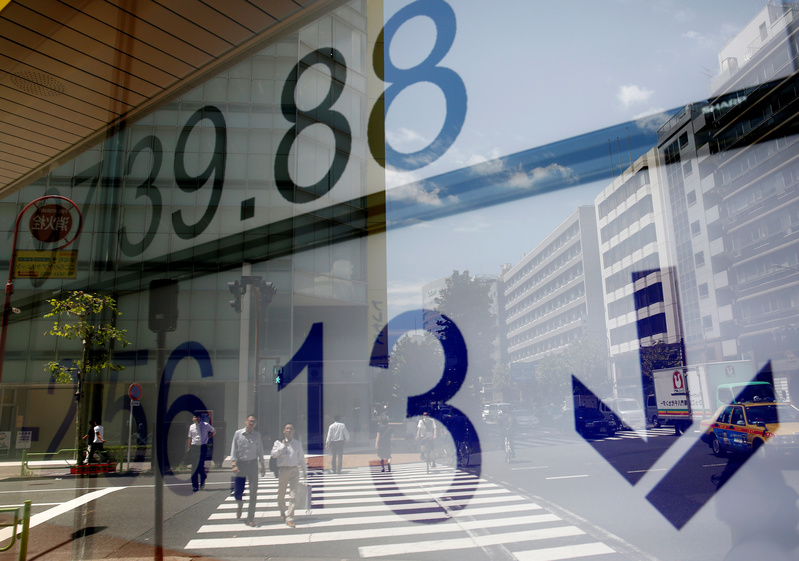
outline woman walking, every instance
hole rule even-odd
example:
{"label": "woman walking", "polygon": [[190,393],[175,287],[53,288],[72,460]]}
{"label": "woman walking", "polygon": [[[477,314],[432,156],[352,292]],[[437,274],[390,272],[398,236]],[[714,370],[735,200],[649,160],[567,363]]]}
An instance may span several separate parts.
{"label": "woman walking", "polygon": [[387,471],[391,473],[392,438],[391,429],[387,422],[381,422],[378,428],[375,446],[381,463],[381,472],[385,472],[387,466]]}

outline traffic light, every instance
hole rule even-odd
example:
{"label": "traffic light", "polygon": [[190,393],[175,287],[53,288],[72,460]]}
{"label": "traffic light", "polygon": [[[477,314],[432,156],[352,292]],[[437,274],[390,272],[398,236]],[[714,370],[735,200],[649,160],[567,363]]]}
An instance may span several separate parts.
{"label": "traffic light", "polygon": [[233,300],[229,301],[230,305],[237,313],[241,313],[241,299],[244,294],[246,290],[246,285],[243,285],[240,281],[236,280],[227,283],[228,287],[234,298]]}
{"label": "traffic light", "polygon": [[166,278],[151,280],[149,286],[149,304],[148,327],[152,332],[170,332],[176,330],[178,315],[178,294],[179,288],[177,279],[171,279]]}
{"label": "traffic light", "polygon": [[263,305],[268,305],[277,291],[277,289],[272,282],[265,282],[260,286],[261,292],[261,299]]}
{"label": "traffic light", "polygon": [[282,381],[283,369],[278,362],[273,368],[273,374],[272,379],[274,384],[279,385]]}

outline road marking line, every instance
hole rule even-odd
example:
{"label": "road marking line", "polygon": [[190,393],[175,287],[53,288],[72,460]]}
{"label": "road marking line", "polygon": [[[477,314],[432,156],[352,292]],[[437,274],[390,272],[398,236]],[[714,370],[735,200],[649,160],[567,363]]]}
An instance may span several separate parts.
{"label": "road marking line", "polygon": [[525,467],[511,468],[511,471],[523,470],[536,469],[546,469],[549,467],[547,466],[528,466],[530,467]]}
{"label": "road marking line", "polygon": [[555,561],[597,555],[618,553],[615,550],[600,542],[574,545],[527,551],[522,551],[514,552],[513,555],[520,561]]}
{"label": "road marking line", "polygon": [[548,480],[568,479],[575,478],[580,478],[589,477],[589,475],[585,474],[580,475],[559,476],[549,477],[545,478]]}
{"label": "road marking line", "polygon": [[432,551],[443,551],[457,549],[470,549],[476,547],[485,547],[495,545],[505,545],[512,542],[541,540],[545,539],[583,535],[583,531],[575,527],[569,526],[565,527],[480,536],[475,536],[471,538],[463,538],[412,543],[359,547],[359,553],[361,557],[379,557],[393,555],[411,554]]}
{"label": "road marking line", "polygon": [[639,473],[655,472],[660,471],[668,471],[668,470],[664,468],[660,468],[658,469],[653,469],[635,470],[631,470],[626,472],[630,474]]}
{"label": "road marking line", "polygon": [[[504,544],[515,541],[527,541],[580,535],[585,534],[581,529],[571,526],[560,527],[494,534],[469,538],[460,538],[366,547],[358,548],[362,557],[369,557],[427,551],[438,551]],[[264,535],[244,537],[191,540],[186,546],[186,550],[240,547],[251,547],[316,543],[374,538],[375,529],[323,533],[295,533],[279,535]],[[406,527],[385,528],[380,531],[381,537],[395,537],[458,532],[464,532],[463,524],[445,523],[432,526],[413,525]]]}
{"label": "road marking line", "polygon": [[[398,520],[431,519],[439,518],[473,516],[504,514],[513,512],[534,511],[542,510],[542,507],[534,503],[522,503],[522,504],[481,507],[477,507],[460,510],[449,510],[445,513],[441,512],[392,514],[383,515],[389,517],[396,516]],[[208,520],[226,520],[233,519],[233,515],[226,513],[213,513]],[[222,524],[206,524],[199,532],[205,533],[214,531],[213,527]],[[259,502],[256,516],[261,515],[272,516],[264,512],[264,502]],[[329,513],[328,509],[312,511],[310,517]],[[277,504],[273,501],[270,506],[277,512]],[[378,515],[371,515],[365,519],[375,520]],[[242,528],[237,522],[236,527]],[[302,523],[302,517],[299,522]]]}
{"label": "road marking line", "polygon": [[[55,507],[38,514],[31,516],[30,523],[31,528],[58,516],[68,512],[91,501],[96,500],[112,492],[127,488],[125,487],[110,487],[89,493],[63,503]],[[0,542],[7,540],[12,536],[13,530],[10,526],[0,531]]]}

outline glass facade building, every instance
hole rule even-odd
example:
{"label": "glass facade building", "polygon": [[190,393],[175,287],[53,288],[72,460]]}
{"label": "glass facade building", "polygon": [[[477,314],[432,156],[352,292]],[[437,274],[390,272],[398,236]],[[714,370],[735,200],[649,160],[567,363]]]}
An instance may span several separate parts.
{"label": "glass facade building", "polygon": [[[799,556],[799,258],[796,137],[799,4],[771,2],[559,7],[521,0],[477,5],[442,0],[234,2],[226,8],[201,1],[123,3],[91,1],[46,7],[11,1],[0,13],[0,53],[8,68],[0,79],[0,175],[1,259],[9,268],[0,370],[0,465],[15,476],[0,482],[9,504],[35,496],[30,552],[46,557],[58,532],[74,533],[73,559],[94,559],[110,542],[132,544],[156,559],[168,553],[224,559],[264,557],[429,559],[458,554],[473,559],[740,559],[761,552],[777,560]],[[252,413],[267,456],[290,422],[304,449],[308,493],[289,528],[275,499],[279,478],[261,473],[255,524],[246,527],[231,493],[231,443]],[[120,314],[100,313],[89,321],[125,330],[125,340],[91,347],[52,334],[51,303],[76,291],[113,297]],[[206,460],[207,485],[197,492],[187,435],[196,414],[215,428]],[[80,465],[89,418],[102,423],[110,472],[99,475]],[[731,402],[780,402],[777,421],[722,422]],[[105,66],[123,69],[108,87],[119,115],[101,119],[91,108],[103,87]],[[329,427],[339,417],[347,426],[343,473],[332,472]],[[71,49],[91,54],[76,58],[71,78],[54,74],[54,59],[70,61]],[[117,366],[83,374],[78,361],[101,361],[104,351]],[[647,426],[622,431],[629,408],[642,410]],[[434,452],[423,442],[425,415],[437,424]],[[756,398],[741,388],[754,382],[771,388]],[[47,368],[54,361],[70,373],[66,382]],[[133,536],[124,520],[132,516],[142,528]],[[52,126],[56,105],[70,112]],[[151,83],[136,74],[147,65]]]}

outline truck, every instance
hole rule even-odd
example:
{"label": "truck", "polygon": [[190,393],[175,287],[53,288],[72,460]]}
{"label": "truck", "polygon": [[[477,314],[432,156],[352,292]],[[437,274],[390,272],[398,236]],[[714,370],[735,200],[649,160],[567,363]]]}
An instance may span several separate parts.
{"label": "truck", "polygon": [[755,380],[755,370],[751,361],[742,360],[701,364],[685,367],[675,367],[653,371],[654,387],[654,403],[657,408],[655,413],[648,413],[654,426],[669,424],[674,426],[676,434],[680,434],[686,430],[693,420],[701,420],[711,417],[720,406],[738,402],[753,402],[776,401],[773,386],[768,382]]}

